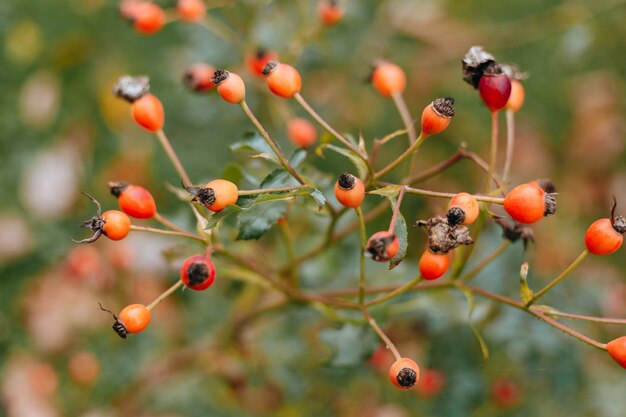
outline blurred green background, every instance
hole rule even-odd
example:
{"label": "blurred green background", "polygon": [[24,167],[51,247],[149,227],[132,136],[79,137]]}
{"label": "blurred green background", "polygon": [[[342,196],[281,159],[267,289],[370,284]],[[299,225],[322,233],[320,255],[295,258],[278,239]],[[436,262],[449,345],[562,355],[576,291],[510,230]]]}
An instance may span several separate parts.
{"label": "blurred green background", "polygon": [[[173,21],[153,36],[139,36],[119,15],[116,0],[4,0],[0,5],[1,62],[0,129],[0,323],[1,415],[12,416],[376,416],[623,416],[626,412],[624,371],[603,352],[593,349],[520,312],[478,299],[472,320],[480,328],[492,352],[486,363],[467,323],[467,303],[461,294],[444,292],[414,293],[371,310],[405,355],[442,374],[446,384],[435,394],[397,391],[387,379],[388,358],[371,329],[337,322],[307,306],[292,306],[251,319],[247,314],[273,299],[256,286],[221,278],[207,293],[179,292],[157,308],[150,329],[123,342],[110,331],[110,318],[96,307],[99,300],[116,311],[130,302],[148,303],[177,278],[176,261],[197,249],[176,240],[133,235],[123,242],[100,241],[92,246],[75,247],[70,238],[85,237],[77,227],[94,209],[79,192],[86,191],[100,199],[105,209],[117,206],[105,183],[113,179],[144,185],[153,192],[162,214],[192,228],[189,211],[166,190],[165,182],[177,185],[176,173],[152,136],[132,124],[127,104],[113,97],[110,87],[121,74],[146,74],[166,109],[165,130],[195,183],[219,177],[227,161],[247,162],[228,148],[253,127],[237,107],[222,102],[217,95],[194,95],[184,90],[180,79],[187,66],[201,60],[243,75],[251,107],[289,153],[292,148],[285,135],[285,118],[303,114],[293,103],[271,96],[262,80],[247,73],[243,60],[259,46],[275,50],[283,61],[296,65],[303,77],[303,94],[338,130],[363,135],[369,143],[403,126],[392,102],[380,97],[364,81],[375,58],[387,58],[406,70],[409,84],[404,95],[415,118],[434,97],[454,96],[458,113],[447,131],[427,141],[420,153],[420,167],[425,168],[449,156],[463,143],[486,158],[490,119],[476,92],[461,80],[460,61],[470,45],[481,44],[501,62],[515,62],[531,76],[525,83],[526,104],[517,115],[517,142],[512,184],[543,177],[553,178],[559,192],[559,214],[534,225],[536,244],[523,254],[520,243],[512,246],[476,279],[476,284],[517,298],[519,264],[530,261],[530,284],[537,289],[565,268],[584,247],[582,235],[593,219],[606,216],[612,195],[626,214],[625,104],[626,56],[626,5],[625,1],[345,0],[345,18],[333,28],[318,27],[314,0],[208,1],[210,20],[206,26]],[[622,251],[603,258],[591,258],[543,301],[565,311],[626,318],[626,266]],[[323,289],[353,287],[358,273],[358,236],[354,234],[301,268],[302,286]],[[402,283],[415,276],[424,234],[411,229],[408,259],[394,271],[367,263],[371,283]],[[466,162],[420,185],[437,191],[480,191],[483,174]],[[333,177],[352,166],[340,156],[310,157],[307,162],[328,173],[321,190],[330,198]],[[442,210],[443,202],[408,196],[402,210],[409,224]],[[279,263],[285,253],[274,229],[256,243],[232,243],[242,254],[254,247]],[[292,219],[297,251],[312,247],[318,220]],[[573,323],[574,327],[604,342],[626,333],[624,327]],[[501,242],[499,228],[490,224],[475,249],[475,260],[485,256]],[[388,161],[404,149],[405,139],[396,139],[380,158]],[[494,389],[512,398],[510,406],[494,400]],[[387,213],[368,232],[386,228]],[[366,197],[366,208],[376,205],[378,198]],[[170,9],[175,1],[158,1]]]}

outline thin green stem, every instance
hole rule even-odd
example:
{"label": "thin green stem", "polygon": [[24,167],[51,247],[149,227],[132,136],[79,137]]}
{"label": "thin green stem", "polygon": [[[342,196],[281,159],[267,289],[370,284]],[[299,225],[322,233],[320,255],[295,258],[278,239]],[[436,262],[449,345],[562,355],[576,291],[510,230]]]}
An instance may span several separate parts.
{"label": "thin green stem", "polygon": [[507,135],[507,144],[505,161],[502,178],[503,182],[506,184],[509,178],[510,170],[513,158],[514,151],[515,133],[515,114],[513,110],[507,108],[506,113]]}
{"label": "thin green stem", "polygon": [[183,281],[179,279],[177,282],[159,296],[150,304],[146,307],[150,311],[155,308],[158,304],[174,292],[180,287],[183,285]]}
{"label": "thin green stem", "polygon": [[409,291],[417,285],[423,280],[421,276],[417,276],[417,277],[405,284],[387,293],[372,300],[365,304],[365,307],[369,307],[386,301],[396,297]]}
{"label": "thin green stem", "polygon": [[241,196],[248,195],[252,195],[272,193],[285,192],[293,191],[304,188],[304,185],[300,185],[298,186],[291,186],[279,187],[267,188],[247,190],[239,190],[237,194]]}
{"label": "thin green stem", "polygon": [[402,358],[402,357],[395,345],[378,325],[374,318],[363,308],[362,312],[367,321],[370,326],[378,335],[385,344],[391,351],[397,361]]}
{"label": "thin green stem", "polygon": [[321,126],[330,133],[347,147],[359,156],[363,160],[368,163],[367,155],[364,155],[362,151],[355,145],[350,141],[339,133],[322,118],[308,103],[298,92],[293,96],[303,109]]}
{"label": "thin green stem", "polygon": [[190,233],[186,230],[180,227],[174,223],[157,212],[153,217],[156,221],[160,223],[164,226],[172,230],[180,232],[181,233],[188,234]]}
{"label": "thin green stem", "polygon": [[[409,187],[404,187],[407,193],[428,196],[438,198],[445,198],[450,199],[454,197],[457,193],[452,193],[440,192]],[[478,201],[489,203],[502,205],[504,202],[504,198],[488,196],[486,195],[472,195]],[[388,185],[393,185],[393,184],[382,182],[379,184]]]}
{"label": "thin green stem", "polygon": [[530,312],[538,318],[546,322],[554,327],[559,329],[566,333],[567,333],[585,343],[602,350],[607,350],[607,345],[603,343],[597,341],[563,324],[543,313],[535,309],[531,309]]}
{"label": "thin green stem", "polygon": [[626,319],[613,318],[609,318],[593,316],[562,312],[548,307],[533,306],[530,310],[537,310],[541,312],[546,315],[551,316],[560,317],[569,319],[587,321],[599,323],[608,324],[622,325],[626,324]]}
{"label": "thin green stem", "polygon": [[359,288],[359,292],[358,301],[359,305],[363,306],[365,298],[365,287],[366,285],[365,278],[366,258],[365,260],[366,246],[367,239],[364,218],[360,206],[355,209],[358,219],[360,234],[360,265]]}
{"label": "thin green stem", "polygon": [[495,170],[496,160],[497,162],[498,136],[498,111],[491,111],[491,135],[490,152],[489,167],[485,183],[484,192],[489,193]]}
{"label": "thin green stem", "polygon": [[155,134],[159,141],[169,158],[180,177],[185,187],[188,187],[192,185],[190,178],[186,172],[177,155],[171,145],[167,137],[162,129],[155,132]]}
{"label": "thin green stem", "polygon": [[389,233],[393,233],[395,229],[396,224],[398,216],[400,212],[400,208],[405,194],[406,192],[406,188],[405,186],[401,187],[401,188],[397,198],[396,204],[393,210],[392,216],[388,230]]}
{"label": "thin green stem", "polygon": [[276,143],[271,137],[267,131],[253,113],[250,109],[245,100],[240,103],[241,108],[254,125],[259,132],[274,152],[278,158],[282,166],[301,184],[305,184],[306,182],[295,170],[290,164]]}
{"label": "thin green stem", "polygon": [[415,152],[416,152],[428,136],[420,134],[414,143],[406,149],[404,153],[403,153],[385,167],[375,173],[373,177],[374,180],[378,179],[390,172],[394,169]]}
{"label": "thin green stem", "polygon": [[130,228],[131,231],[144,232],[166,235],[183,237],[195,240],[207,244],[206,240],[189,232],[183,232],[171,230],[166,230],[150,227],[139,226],[135,225],[131,225]]}
{"label": "thin green stem", "polygon": [[586,249],[581,252],[581,253],[563,272],[548,284],[544,288],[537,292],[527,304],[526,307],[530,306],[546,293],[563,280],[580,265],[580,264],[589,254],[588,250]]}
{"label": "thin green stem", "polygon": [[459,281],[467,282],[474,278],[480,272],[495,259],[510,245],[511,241],[505,239],[494,251],[478,264],[463,276],[459,277]]}
{"label": "thin green stem", "polygon": [[397,109],[408,132],[409,141],[409,145],[414,143],[417,139],[417,136],[413,120],[401,92],[394,91],[391,96]]}

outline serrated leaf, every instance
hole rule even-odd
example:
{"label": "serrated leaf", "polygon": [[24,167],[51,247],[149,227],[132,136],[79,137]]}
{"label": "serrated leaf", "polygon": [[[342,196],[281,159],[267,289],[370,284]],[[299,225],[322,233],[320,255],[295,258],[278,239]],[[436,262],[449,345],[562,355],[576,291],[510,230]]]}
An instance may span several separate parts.
{"label": "serrated leaf", "polygon": [[462,290],[467,300],[468,304],[467,323],[477,339],[479,343],[484,360],[487,361],[490,355],[488,346],[485,341],[478,329],[471,321],[471,316],[474,310],[475,306],[475,302],[472,291],[467,290]]}
{"label": "serrated leaf", "polygon": [[285,213],[287,209],[287,204],[283,202],[270,205],[271,206],[263,206],[258,204],[254,205],[242,212],[239,216],[239,232],[236,240],[245,240],[258,239],[278,221]]}
{"label": "serrated leaf", "polygon": [[407,225],[405,219],[399,211],[394,229],[394,233],[399,241],[399,247],[398,251],[394,257],[390,261],[389,266],[389,270],[394,268],[401,263],[406,255],[408,244],[408,236]]}
{"label": "serrated leaf", "polygon": [[259,188],[274,188],[279,187],[294,186],[299,184],[291,175],[289,172],[284,169],[280,168],[273,171],[268,174],[262,181]]}
{"label": "serrated leaf", "polygon": [[368,356],[375,350],[378,345],[378,341],[374,334],[365,326],[358,326],[351,324],[346,324],[338,329],[325,329],[320,332],[320,338],[333,350],[333,357],[330,363],[333,366],[353,366],[361,363],[364,358]]}
{"label": "serrated leaf", "polygon": [[267,153],[259,153],[261,154],[256,154],[251,156],[251,158],[258,159],[264,159],[276,165],[281,166],[281,164],[277,157],[273,154]]}
{"label": "serrated leaf", "polygon": [[257,132],[246,132],[244,135],[242,140],[234,143],[230,145],[230,149],[234,152],[247,151],[251,151],[257,153],[263,153],[274,154],[273,150],[267,143],[263,137]]}
{"label": "serrated leaf", "polygon": [[[367,174],[368,170],[367,166],[363,160],[356,153],[351,150],[339,147],[331,144],[328,144],[323,147],[345,156],[352,161],[357,170],[358,177],[365,178]],[[323,153],[319,155],[323,157]],[[321,147],[318,147],[319,150]]]}
{"label": "serrated leaf", "polygon": [[219,221],[235,213],[241,212],[242,208],[236,205],[230,205],[225,207],[222,211],[212,214],[207,220],[207,224],[205,229],[208,230],[215,228]]}
{"label": "serrated leaf", "polygon": [[296,190],[296,195],[300,196],[304,196],[309,198],[313,200],[318,206],[318,210],[322,210],[326,203],[326,199],[322,192],[315,188],[311,187],[305,187],[300,189]]}
{"label": "serrated leaf", "polygon": [[305,159],[307,155],[307,151],[303,149],[296,149],[288,159],[290,165],[295,168],[298,168]]}
{"label": "serrated leaf", "polygon": [[399,194],[401,189],[402,189],[402,186],[398,185],[390,185],[392,186],[388,186],[380,188],[376,190],[370,191],[369,194],[381,195],[389,199],[391,199],[393,204],[395,200]]}

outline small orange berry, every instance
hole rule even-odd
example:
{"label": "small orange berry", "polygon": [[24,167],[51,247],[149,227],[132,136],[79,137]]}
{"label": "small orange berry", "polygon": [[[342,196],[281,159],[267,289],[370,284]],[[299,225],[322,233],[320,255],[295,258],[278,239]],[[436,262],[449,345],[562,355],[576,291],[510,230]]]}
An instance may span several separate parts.
{"label": "small orange berry", "polygon": [[607,344],[607,350],[611,357],[619,364],[624,368],[626,368],[626,336],[622,336],[612,341]]}
{"label": "small orange berry", "polygon": [[553,214],[556,210],[556,205],[555,194],[552,192],[547,193],[537,181],[520,185],[511,190],[504,198],[504,208],[511,217],[519,222],[527,224],[533,223],[548,215]]}
{"label": "small orange berry", "polygon": [[420,374],[419,368],[415,361],[408,358],[402,358],[395,361],[389,369],[389,377],[391,382],[397,387],[401,389],[411,389],[417,382],[419,380]]}
{"label": "small orange berry", "polygon": [[237,104],[242,103],[245,98],[245,85],[241,77],[238,75],[225,70],[219,69],[215,71],[211,80],[217,87],[218,94],[226,101],[230,103]]}
{"label": "small orange berry", "polygon": [[307,148],[313,145],[317,138],[317,131],[314,125],[306,119],[302,118],[292,118],[287,124],[287,135],[295,146],[303,148]]}
{"label": "small orange berry", "polygon": [[389,261],[391,259],[397,254],[399,247],[399,240],[393,233],[386,231],[380,231],[373,234],[368,240],[366,244],[366,252],[374,261],[381,262]]}
{"label": "small orange berry", "polygon": [[[474,222],[477,218],[479,214],[479,206],[477,200],[470,194],[463,192],[455,195],[450,201],[448,207],[448,212],[447,214],[448,222],[452,227],[459,224],[468,225]],[[458,211],[452,210],[455,207],[461,210],[462,216]]]}
{"label": "small orange berry", "polygon": [[132,102],[131,107],[131,112],[133,117],[137,124],[138,124],[150,132],[155,132],[162,129],[164,124],[164,109],[159,99],[155,96],[149,93],[144,95],[140,98]]}
{"label": "small orange berry", "polygon": [[397,65],[393,63],[385,61],[381,61],[374,64],[374,68],[371,77],[371,81],[374,87],[379,93],[385,97],[390,97],[395,93],[402,93],[406,86],[406,76],[403,70]]}
{"label": "small orange berry", "polygon": [[522,84],[519,80],[513,79],[511,82],[511,92],[508,100],[506,105],[506,109],[511,109],[514,113],[520,110],[524,103],[525,97],[525,93],[524,88]]}
{"label": "small orange berry", "polygon": [[323,24],[327,26],[331,26],[337,24],[342,18],[344,13],[342,7],[338,4],[337,0],[321,0],[318,4],[317,10],[318,16],[320,20]]}
{"label": "small orange berry", "polygon": [[194,22],[203,19],[206,13],[206,6],[202,0],[178,0],[176,8],[179,16],[181,20],[190,22]]}
{"label": "small orange berry", "polygon": [[448,253],[442,254],[436,254],[428,249],[427,248],[419,260],[419,268],[422,278],[426,280],[434,280],[444,275],[448,269],[450,264],[450,258]]}
{"label": "small orange berry", "polygon": [[144,219],[151,218],[156,214],[156,204],[154,199],[149,191],[143,187],[129,184],[124,182],[109,182],[110,191],[114,196],[118,198],[118,203],[122,211],[132,217]]}
{"label": "small orange berry", "polygon": [[611,208],[611,214],[610,218],[599,219],[590,225],[585,235],[585,243],[588,251],[596,255],[606,255],[617,251],[621,246],[623,242],[623,234],[626,233],[626,219],[622,216],[615,216],[616,201]]}
{"label": "small orange berry", "polygon": [[141,304],[131,304],[122,310],[119,315],[119,320],[128,332],[129,333],[138,333],[144,330],[150,322],[151,316],[151,312],[147,308],[147,307]]}
{"label": "small orange berry", "polygon": [[246,60],[246,65],[250,73],[254,75],[259,77],[264,78],[263,71],[265,67],[270,61],[274,61],[278,59],[278,56],[275,52],[266,50],[262,48],[258,48],[256,52],[248,57]]}
{"label": "small orange berry", "polygon": [[102,214],[101,218],[104,222],[102,229],[102,233],[108,238],[112,240],[120,240],[126,237],[130,231],[131,222],[128,216],[123,212],[115,210],[109,210]]}
{"label": "small orange berry", "polygon": [[139,33],[145,35],[150,35],[160,31],[165,24],[165,14],[162,8],[157,4],[150,2],[142,3],[136,6],[134,10],[131,8],[133,14],[132,18],[135,30]]}
{"label": "small orange berry", "polygon": [[214,212],[219,212],[229,205],[235,204],[238,198],[238,189],[236,185],[229,181],[221,179],[216,179],[206,184],[206,187],[188,187],[187,190],[195,196],[197,200],[201,202],[208,209]]}
{"label": "small orange berry", "polygon": [[72,356],[68,364],[69,373],[72,379],[79,384],[88,385],[94,382],[97,378],[100,372],[100,363],[97,357],[89,351],[81,351]]}
{"label": "small orange berry", "polygon": [[365,195],[365,189],[361,180],[353,175],[348,173],[342,173],[339,177],[335,184],[334,189],[335,196],[340,203],[346,207],[355,208],[361,204]]}
{"label": "small orange berry", "polygon": [[207,92],[212,90],[216,87],[211,80],[214,75],[215,69],[213,66],[205,63],[197,63],[190,66],[185,72],[183,76],[183,82],[188,89],[195,92]]}
{"label": "small orange berry", "polygon": [[211,286],[215,280],[216,270],[214,264],[210,258],[200,255],[196,255],[185,260],[181,267],[179,275],[185,286],[197,291],[205,290]]}
{"label": "small orange berry", "polygon": [[428,136],[442,132],[446,129],[455,113],[454,106],[454,99],[450,97],[446,97],[444,98],[439,98],[435,100],[430,104],[424,108],[421,120],[421,130],[423,136]]}
{"label": "small orange berry", "polygon": [[296,94],[300,92],[302,83],[300,75],[298,71],[293,66],[275,61],[270,61],[263,70],[263,74],[265,75],[267,84],[270,90],[276,95],[283,98],[291,98]]}

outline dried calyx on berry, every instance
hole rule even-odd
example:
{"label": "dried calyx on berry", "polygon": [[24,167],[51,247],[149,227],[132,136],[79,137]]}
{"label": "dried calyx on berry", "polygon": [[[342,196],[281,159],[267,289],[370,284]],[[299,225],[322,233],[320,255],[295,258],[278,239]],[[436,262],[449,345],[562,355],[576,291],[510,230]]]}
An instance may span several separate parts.
{"label": "dried calyx on berry", "polygon": [[198,285],[202,283],[209,277],[210,273],[208,266],[206,262],[194,262],[188,266],[186,271],[189,281],[189,286],[193,286]]}
{"label": "dried calyx on berry", "polygon": [[389,260],[388,251],[389,246],[393,243],[396,237],[393,233],[389,233],[382,236],[371,239],[367,242],[366,253],[369,256],[375,261],[379,262]]}
{"label": "dried calyx on berry", "polygon": [[610,218],[611,224],[614,230],[619,233],[622,234],[626,233],[626,218],[622,215],[615,217],[615,212],[617,205],[617,201],[614,196],[614,201],[611,209]]}
{"label": "dried calyx on berry", "polygon": [[208,187],[203,187],[192,186],[184,188],[195,197],[191,201],[196,201],[206,206],[211,206],[216,200],[215,193],[213,189]]}
{"label": "dried calyx on berry", "polygon": [[89,228],[95,233],[91,237],[81,240],[76,240],[72,239],[73,242],[78,243],[92,243],[96,241],[103,233],[103,229],[106,222],[102,217],[101,205],[96,199],[87,193],[83,192],[83,194],[89,198],[96,205],[97,209],[96,215],[89,219],[84,222],[80,227]]}
{"label": "dried calyx on berry", "polygon": [[429,248],[433,253],[440,254],[445,254],[459,246],[464,245],[469,245],[474,243],[470,235],[469,229],[466,226],[454,223],[457,219],[453,217],[453,224],[450,224],[447,217],[439,216],[432,217],[427,220],[421,220],[415,223],[415,226],[425,227],[428,232],[429,244]]}
{"label": "dried calyx on berry", "polygon": [[500,64],[502,71],[507,75],[510,80],[516,80],[520,81],[528,79],[529,77],[528,73],[522,72],[516,64],[509,63]]}
{"label": "dried calyx on berry", "polygon": [[119,78],[113,88],[113,91],[116,96],[124,99],[131,103],[148,94],[150,89],[149,82],[149,78],[146,76],[137,76],[135,77],[126,75]]}
{"label": "dried calyx on berry", "polygon": [[268,75],[279,65],[278,61],[274,60],[272,60],[266,64],[262,71],[263,75],[267,76]]}
{"label": "dried calyx on berry", "polygon": [[356,184],[356,177],[349,173],[345,172],[341,174],[340,175],[337,181],[340,188],[344,190],[350,190],[354,188]]}
{"label": "dried calyx on berry", "polygon": [[435,99],[432,103],[432,107],[435,112],[439,115],[446,118],[452,118],[455,114],[454,104],[455,102],[452,97],[447,96],[447,97]]}
{"label": "dried calyx on berry", "polygon": [[515,242],[521,239],[523,243],[524,251],[527,247],[529,242],[534,243],[534,233],[532,229],[528,226],[522,223],[515,221],[510,222],[509,220],[503,217],[498,216],[494,216],[494,221],[501,227],[503,232],[502,237],[510,241]]}
{"label": "dried calyx on berry", "polygon": [[229,71],[222,69],[216,69],[214,73],[211,79],[211,80],[213,84],[218,85],[229,77],[230,73]]}
{"label": "dried calyx on berry", "polygon": [[547,179],[541,179],[536,181],[538,186],[546,193],[544,200],[545,206],[544,217],[546,216],[555,214],[557,209],[557,205],[556,196],[558,195],[556,192],[556,188],[554,184],[551,180]]}
{"label": "dried calyx on berry", "polygon": [[463,80],[472,86],[477,89],[480,81],[486,69],[494,64],[497,66],[495,59],[491,54],[487,52],[480,46],[472,46],[463,58],[462,62]]}
{"label": "dried calyx on berry", "polygon": [[107,184],[110,189],[111,194],[117,198],[131,185],[129,184],[121,181],[117,182],[112,181]]}
{"label": "dried calyx on berry", "polygon": [[397,380],[399,385],[404,388],[411,388],[416,384],[417,380],[417,374],[415,370],[410,368],[402,368],[397,375]]}
{"label": "dried calyx on berry", "polygon": [[453,206],[447,211],[446,216],[448,224],[452,227],[457,226],[464,222],[466,217],[465,211],[461,208],[457,206]]}
{"label": "dried calyx on berry", "polygon": [[99,305],[101,309],[102,310],[111,314],[114,320],[114,324],[112,325],[112,329],[123,339],[127,339],[128,331],[124,325],[119,319],[113,312],[109,310],[104,308],[100,302]]}

